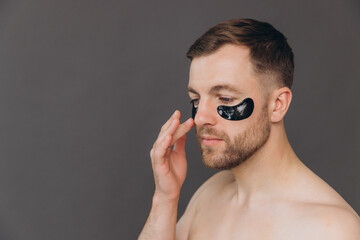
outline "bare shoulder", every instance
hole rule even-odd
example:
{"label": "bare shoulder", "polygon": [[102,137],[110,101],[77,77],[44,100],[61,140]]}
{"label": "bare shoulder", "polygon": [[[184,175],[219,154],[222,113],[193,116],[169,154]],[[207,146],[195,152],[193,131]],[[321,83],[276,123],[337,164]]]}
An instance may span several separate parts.
{"label": "bare shoulder", "polygon": [[335,206],[333,207],[328,207],[328,211],[322,216],[322,227],[321,231],[325,234],[329,234],[328,239],[346,239],[353,240],[360,239],[360,220],[359,216],[348,209],[340,207]]}
{"label": "bare shoulder", "polygon": [[299,186],[298,190],[302,193],[298,195],[297,202],[293,205],[296,212],[296,216],[298,216],[297,227],[298,232],[304,233],[306,239],[325,239],[330,240],[334,239],[353,240],[360,240],[360,217],[356,212],[334,189],[318,176],[310,177],[306,187]]}
{"label": "bare shoulder", "polygon": [[320,239],[335,240],[360,240],[360,219],[358,215],[345,201],[346,200],[341,201],[330,194],[322,199],[313,199],[304,201],[303,199],[292,201],[294,200],[279,200],[271,203],[268,209],[276,214],[272,215],[273,223],[275,223],[279,239],[284,239],[281,237],[285,236],[289,239],[299,239],[316,240]]}
{"label": "bare shoulder", "polygon": [[314,203],[308,203],[306,207],[302,208],[303,210],[303,217],[300,221],[300,224],[302,224],[302,229],[297,229],[304,234],[307,239],[324,239],[331,240],[335,239],[352,240],[356,240],[360,239],[360,218],[355,212],[348,208],[340,205],[333,205]]}
{"label": "bare shoulder", "polygon": [[203,183],[194,194],[191,199],[183,215],[179,220],[176,226],[176,240],[184,240],[188,238],[189,231],[190,229],[191,223],[196,213],[197,205],[201,203],[202,199],[206,199],[209,195],[216,194],[225,186],[230,183],[234,181],[233,175],[230,170],[225,170],[216,173]]}

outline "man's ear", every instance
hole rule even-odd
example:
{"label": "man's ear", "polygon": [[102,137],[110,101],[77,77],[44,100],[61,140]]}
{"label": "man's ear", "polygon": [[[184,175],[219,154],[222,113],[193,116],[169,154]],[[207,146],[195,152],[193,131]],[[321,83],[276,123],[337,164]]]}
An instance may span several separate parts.
{"label": "man's ear", "polygon": [[270,114],[270,118],[271,122],[280,122],[284,117],[290,105],[292,98],[292,94],[291,90],[287,87],[283,87],[279,89],[276,89],[271,95],[271,99],[270,106],[269,110],[271,111]]}

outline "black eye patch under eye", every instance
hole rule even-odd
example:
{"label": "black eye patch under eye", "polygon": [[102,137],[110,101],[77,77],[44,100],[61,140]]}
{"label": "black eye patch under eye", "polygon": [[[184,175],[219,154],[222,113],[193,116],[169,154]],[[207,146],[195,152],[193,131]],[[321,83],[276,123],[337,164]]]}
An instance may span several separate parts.
{"label": "black eye patch under eye", "polygon": [[242,120],[247,118],[252,114],[254,107],[254,103],[252,99],[250,98],[245,98],[240,104],[233,106],[218,106],[217,109],[218,114],[225,119],[235,121]]}
{"label": "black eye patch under eye", "polygon": [[[219,106],[217,109],[218,114],[225,119],[230,120],[236,121],[245,119],[249,117],[252,113],[254,108],[254,103],[252,99],[250,98],[246,98],[239,104],[235,106]],[[194,106],[194,103],[192,103],[192,118],[195,119],[195,116],[197,112],[198,108]]]}
{"label": "black eye patch under eye", "polygon": [[198,108],[196,107],[195,106],[193,102],[192,103],[192,118],[195,119],[195,116],[197,112]]}

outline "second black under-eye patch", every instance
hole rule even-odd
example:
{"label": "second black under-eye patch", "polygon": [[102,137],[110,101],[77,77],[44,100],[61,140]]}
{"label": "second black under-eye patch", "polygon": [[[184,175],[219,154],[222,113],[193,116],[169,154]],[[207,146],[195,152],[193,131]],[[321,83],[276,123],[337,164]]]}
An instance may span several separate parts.
{"label": "second black under-eye patch", "polygon": [[218,106],[217,109],[218,114],[225,119],[235,121],[242,120],[248,118],[252,114],[254,107],[254,103],[252,99],[251,98],[247,98],[237,105],[233,106]]}
{"label": "second black under-eye patch", "polygon": [[[224,106],[222,105],[217,107],[217,111],[220,116],[227,120],[238,121],[238,120],[242,120],[248,118],[252,114],[254,107],[254,103],[252,99],[251,98],[247,98],[237,105],[233,106]],[[195,119],[195,116],[197,112],[198,108],[192,103],[192,118]]]}

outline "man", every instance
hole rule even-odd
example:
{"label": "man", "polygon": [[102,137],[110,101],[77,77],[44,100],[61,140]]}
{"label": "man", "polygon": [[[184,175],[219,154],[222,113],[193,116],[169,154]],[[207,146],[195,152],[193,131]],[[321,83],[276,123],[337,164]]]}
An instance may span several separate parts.
{"label": "man", "polygon": [[[291,87],[294,67],[292,51],[283,35],[269,24],[249,19],[237,19],[221,23],[210,29],[193,44],[187,54],[191,61],[188,90],[193,107],[193,117],[180,125],[180,112],[176,111],[170,119],[164,124],[150,153],[155,181],[155,190],[150,215],[138,239],[176,240],[249,239],[290,240],[294,239],[319,240],[360,240],[360,218],[339,194],[302,163],[297,157],[288,141],[284,126],[284,117],[289,107],[292,97]],[[208,167],[222,170],[206,181],[194,194],[184,214],[176,225],[177,207],[181,187],[185,179],[187,168],[185,149],[186,133],[195,125],[203,162]]]}

